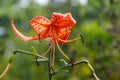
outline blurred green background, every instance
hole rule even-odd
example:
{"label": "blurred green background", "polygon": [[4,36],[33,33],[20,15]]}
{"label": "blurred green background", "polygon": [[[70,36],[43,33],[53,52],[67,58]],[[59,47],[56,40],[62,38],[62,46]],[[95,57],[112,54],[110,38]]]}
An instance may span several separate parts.
{"label": "blurred green background", "polygon": [[[46,16],[49,20],[52,13],[53,12],[57,12],[64,13],[71,12],[71,13],[73,17],[76,21],[77,22],[75,26],[72,30],[71,34],[69,38],[70,39],[74,38],[79,36],[80,33],[82,33],[84,37],[85,42],[83,45],[80,40],[62,45],[60,45],[64,52],[72,57],[73,60],[76,61],[83,59],[87,59],[93,66],[98,76],[101,80],[120,80],[120,0],[0,0],[0,73],[3,73],[2,72],[6,66],[12,54],[12,52],[18,49],[29,51],[31,51],[31,46],[34,46],[40,54],[41,54],[47,50],[48,46],[47,42],[42,41],[41,43],[38,41],[31,41],[25,42],[16,37],[11,29],[10,22],[10,18],[13,18],[16,26],[18,30],[27,36],[31,36],[36,34],[33,29],[29,26],[28,21],[32,19],[34,17],[38,15]],[[8,73],[1,79],[4,80],[48,80],[48,70],[47,63],[44,63],[42,61],[38,67],[34,61],[35,58],[31,56],[20,54],[18,54],[13,61],[12,65]],[[74,67],[73,70],[68,73],[64,72],[61,72],[55,75],[54,74],[53,80],[95,80],[91,73],[91,72],[87,66],[83,64],[84,65],[79,65]],[[60,66],[64,65],[63,63],[59,61],[59,59],[64,58],[59,52],[57,49],[56,54],[55,66]]]}

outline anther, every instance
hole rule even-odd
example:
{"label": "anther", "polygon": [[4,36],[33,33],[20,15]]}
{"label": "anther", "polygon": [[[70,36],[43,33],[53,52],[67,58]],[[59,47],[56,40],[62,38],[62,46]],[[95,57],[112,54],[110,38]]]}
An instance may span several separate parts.
{"label": "anther", "polygon": [[55,71],[53,67],[51,66],[52,73],[55,73]]}
{"label": "anther", "polygon": [[37,55],[35,59],[37,66],[39,66],[39,64],[37,60],[38,58]]}
{"label": "anther", "polygon": [[72,59],[70,57],[70,60],[72,68],[73,68],[74,65]]}
{"label": "anther", "polygon": [[40,33],[38,35],[39,42],[41,42]]}
{"label": "anther", "polygon": [[84,39],[82,34],[80,34],[80,35],[82,42],[83,43],[84,43]]}

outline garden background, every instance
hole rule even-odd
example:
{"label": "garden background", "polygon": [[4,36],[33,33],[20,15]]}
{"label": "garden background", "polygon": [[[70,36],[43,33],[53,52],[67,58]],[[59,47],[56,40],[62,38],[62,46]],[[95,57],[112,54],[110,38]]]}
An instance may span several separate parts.
{"label": "garden background", "polygon": [[[0,0],[0,73],[2,73],[8,62],[12,54],[12,52],[18,49],[29,51],[31,51],[31,47],[34,46],[40,55],[46,51],[48,47],[48,43],[45,43],[47,42],[41,40],[41,42],[37,41],[31,41],[25,42],[16,37],[16,36],[13,32],[10,25],[10,19],[13,18],[16,26],[18,30],[27,36],[30,36],[36,34],[29,24],[28,23],[32,18],[38,15],[46,16],[49,20],[51,18],[50,17],[53,12],[57,12],[64,13],[71,12],[71,13],[73,17],[76,21],[77,22],[75,26],[72,30],[69,39],[75,38],[79,36],[81,32],[82,33],[84,37],[84,44],[82,44],[80,40],[75,41],[70,43],[67,43],[61,46],[63,50],[66,54],[70,55],[73,60],[76,61],[86,59],[91,63],[94,68],[96,72],[96,73],[101,80],[120,80],[120,0]],[[14,59],[12,63],[12,65],[9,71],[2,79],[3,80],[47,80],[48,78],[48,70],[47,63],[43,63],[42,61],[38,67],[34,61],[35,58],[31,56],[21,54],[17,54]],[[53,76],[53,80],[94,80],[94,77],[93,77],[91,72],[87,66],[83,64],[76,66],[69,73],[65,72],[61,72]],[[59,51],[55,52],[57,53],[55,63],[56,67],[57,66],[63,65],[63,62],[59,61],[59,59],[63,59],[65,58],[61,55]]]}

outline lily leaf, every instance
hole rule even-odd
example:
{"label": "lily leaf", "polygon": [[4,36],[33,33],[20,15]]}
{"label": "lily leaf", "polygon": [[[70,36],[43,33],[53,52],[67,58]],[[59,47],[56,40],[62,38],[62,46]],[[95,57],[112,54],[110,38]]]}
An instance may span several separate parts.
{"label": "lily leaf", "polygon": [[62,62],[66,65],[68,65],[68,64],[64,59],[63,59],[58,60]]}
{"label": "lily leaf", "polygon": [[31,49],[32,49],[32,53],[35,55],[39,54],[38,53],[36,49],[32,46]]}

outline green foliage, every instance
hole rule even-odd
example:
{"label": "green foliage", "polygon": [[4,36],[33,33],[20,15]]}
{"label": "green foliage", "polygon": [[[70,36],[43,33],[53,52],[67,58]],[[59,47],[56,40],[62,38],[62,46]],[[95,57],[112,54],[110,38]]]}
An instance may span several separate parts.
{"label": "green foliage", "polygon": [[[61,45],[64,52],[71,56],[73,60],[86,59],[88,59],[93,65],[97,73],[101,80],[118,80],[120,77],[119,78],[120,71],[119,66],[120,68],[120,58],[119,54],[120,50],[120,0],[86,0],[89,2],[85,5],[80,5],[79,2],[75,2],[80,0],[65,0],[67,2],[59,2],[64,0],[51,0],[49,0],[48,4],[44,6],[36,3],[32,0],[1,0],[0,3],[0,27],[4,28],[5,29],[5,33],[1,35],[0,36],[0,73],[2,72],[7,62],[11,55],[12,57],[12,52],[17,49],[23,49],[21,50],[31,51],[31,46],[35,47],[32,49],[35,54],[38,52],[40,54],[44,53],[47,49],[48,47],[48,43],[41,41],[42,42],[36,41],[26,42],[22,41],[15,36],[17,35],[14,35],[12,30],[10,26],[10,18],[13,18],[16,26],[23,34],[30,36],[36,34],[29,25],[28,22],[29,20],[38,15],[41,15],[46,17],[50,19],[52,12],[60,12],[62,13],[71,12],[77,23],[74,28],[73,28],[70,36],[69,39],[73,38],[78,37],[80,33],[82,33],[84,37],[85,42],[83,45],[80,40],[71,43],[67,43],[63,46]],[[47,80],[48,78],[48,68],[46,63],[40,63],[40,66],[37,66],[34,61],[34,58],[31,57],[26,55],[20,55],[20,54],[15,56],[15,60],[13,60],[12,66],[7,74],[2,80],[39,80],[37,79],[43,80]],[[70,73],[64,73],[60,72],[60,73],[54,76],[54,80],[92,80],[94,79],[91,74],[90,70],[85,66],[81,65],[74,68],[73,69]],[[58,66],[63,65],[63,62],[58,61],[56,61],[63,57],[61,55],[58,51],[56,55],[56,60],[55,64]],[[26,7],[22,7],[20,4],[21,1],[25,1],[23,2],[29,1],[29,3]],[[73,1],[74,5],[70,2]],[[37,52],[35,50],[36,48]]]}

